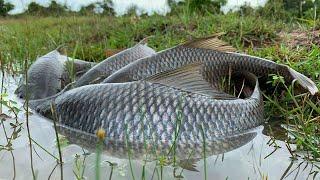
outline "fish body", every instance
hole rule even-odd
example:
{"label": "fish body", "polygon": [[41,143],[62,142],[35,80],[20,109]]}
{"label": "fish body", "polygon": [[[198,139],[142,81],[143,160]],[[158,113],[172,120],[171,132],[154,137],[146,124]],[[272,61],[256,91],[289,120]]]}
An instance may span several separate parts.
{"label": "fish body", "polygon": [[290,83],[296,78],[301,86],[308,90],[312,95],[319,91],[314,82],[302,74],[285,65],[278,64],[269,60],[257,57],[231,52],[225,52],[213,49],[199,48],[191,46],[180,45],[176,47],[160,52],[153,56],[141,59],[126,66],[114,73],[103,81],[103,83],[128,82],[140,80],[159,73],[172,70],[193,63],[198,62],[203,64],[203,78],[212,84],[217,89],[222,89],[219,86],[219,81],[225,76],[237,71],[246,71],[254,74],[259,77],[266,77],[271,74],[275,74],[283,76],[286,81]]}
{"label": "fish body", "polygon": [[159,83],[146,81],[135,81],[137,82],[102,84],[88,85],[73,89],[63,93],[50,102],[39,103],[30,102],[30,106],[46,117],[52,118],[50,104],[52,102],[59,124],[85,132],[94,135],[99,128],[103,128],[106,132],[107,140],[125,143],[125,142],[141,144],[147,141],[152,142],[157,149],[165,149],[171,147],[175,141],[179,144],[196,144],[200,146],[205,141],[213,141],[222,137],[230,136],[244,132],[258,126],[264,121],[263,116],[263,103],[257,81],[251,96],[245,99],[236,98],[232,99],[215,99],[207,95],[186,91]]}
{"label": "fish body", "polygon": [[[246,144],[256,137],[258,128],[247,132],[230,136],[217,138],[211,141],[207,140],[205,142],[205,147],[201,144],[195,144],[191,142],[184,143],[178,142],[173,149],[167,147],[160,148],[154,145],[152,140],[146,139],[144,143],[134,142],[130,142],[118,141],[111,139],[107,137],[103,144],[103,153],[107,154],[107,155],[123,159],[127,159],[129,150],[130,151],[135,153],[131,153],[130,158],[148,160],[153,160],[158,158],[164,155],[168,160],[173,159],[173,155],[177,160],[183,161],[185,160],[200,159],[214,155],[225,153],[240,147]],[[76,129],[61,125],[57,125],[57,131],[61,134],[67,137],[69,142],[73,144],[78,144],[90,151],[94,152],[99,139],[94,135]]]}
{"label": "fish body", "polygon": [[[135,61],[117,71],[105,80],[106,84],[98,84],[82,86],[62,93],[55,97],[44,100],[30,102],[30,106],[46,117],[58,120],[59,124],[67,128],[74,129],[93,136],[99,128],[103,128],[106,133],[105,144],[111,143],[116,147],[121,147],[125,144],[131,144],[140,147],[147,142],[156,150],[170,149],[175,143],[182,148],[193,147],[200,147],[207,142],[213,142],[212,147],[221,142],[223,144],[228,137],[232,137],[251,130],[264,122],[263,113],[263,102],[258,82],[257,76],[266,76],[270,74],[281,74],[287,82],[297,79],[299,83],[313,94],[318,91],[314,83],[308,78],[285,65],[280,65],[265,59],[234,53],[229,53],[216,50],[184,45],[169,49],[152,56]],[[238,71],[246,74],[244,80],[248,81],[253,90],[243,99],[228,95],[219,90],[218,79]],[[53,116],[51,111],[52,107],[54,111]]]}
{"label": "fish body", "polygon": [[15,92],[20,98],[26,98],[27,93],[29,100],[46,98],[55,94],[59,92],[66,85],[71,82],[71,78],[68,72],[66,64],[72,65],[74,69],[74,73],[80,73],[86,71],[91,68],[93,64],[85,61],[70,58],[66,56],[62,55],[56,50],[54,50],[43,56],[37,59],[30,67],[27,72],[28,80],[26,86],[25,82],[25,78],[22,78],[20,83],[18,87]]}
{"label": "fish body", "polygon": [[133,47],[120,52],[114,55],[99,63],[93,67],[87,72],[75,83],[75,87],[78,87],[92,83],[96,83],[103,80],[103,79],[107,77],[124,66],[138,59],[147,57],[151,56],[155,54],[155,51],[146,45],[139,43]]}

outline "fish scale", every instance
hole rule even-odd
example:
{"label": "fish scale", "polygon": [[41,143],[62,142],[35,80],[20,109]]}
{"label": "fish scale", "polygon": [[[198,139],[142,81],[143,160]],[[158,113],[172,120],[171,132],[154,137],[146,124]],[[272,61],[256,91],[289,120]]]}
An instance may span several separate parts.
{"label": "fish scale", "polygon": [[198,62],[204,63],[204,78],[209,82],[215,82],[224,75],[228,75],[230,66],[235,71],[246,70],[258,76],[265,76],[269,74],[277,74],[279,73],[285,77],[289,81],[293,80],[289,73],[286,70],[287,66],[277,64],[271,61],[256,57],[235,53],[220,52],[212,50],[186,47],[182,46],[177,46],[177,47],[160,52],[156,55],[138,60],[122,68],[114,73],[103,81],[104,83],[121,82],[125,82],[139,80],[152,76],[152,75],[178,68],[191,63]]}
{"label": "fish scale", "polygon": [[[180,132],[178,140],[184,143],[197,143],[201,144],[203,140],[201,133],[200,127],[204,127],[204,132],[206,140],[211,140],[219,137],[231,135],[245,131],[257,126],[263,122],[263,116],[261,104],[261,97],[255,97],[247,99],[223,100],[212,99],[207,96],[196,94],[190,94],[175,88],[159,84],[142,81],[128,83],[89,85],[70,90],[59,96],[54,101],[60,124],[92,134],[100,127],[106,129],[107,137],[117,140],[124,141],[127,133],[131,142],[141,142],[143,134],[157,144],[164,142],[172,144],[174,140],[174,133],[180,116],[178,110],[181,114],[181,121]],[[50,117],[49,107],[40,111],[40,112]],[[143,109],[145,116],[140,112]]]}
{"label": "fish scale", "polygon": [[69,73],[69,69],[70,71],[72,66],[75,74],[75,78],[79,78],[77,76],[85,72],[89,69],[95,64],[92,63],[68,57],[61,54],[58,50],[54,50],[45,55],[38,58],[30,67],[27,72],[28,78],[27,85],[25,81],[25,77],[21,78],[19,85],[15,92],[18,96],[18,97],[31,100],[45,98],[53,95],[59,92],[65,85],[69,83],[72,77]]}
{"label": "fish scale", "polygon": [[[312,81],[303,75],[284,65],[280,65],[268,60],[250,56],[233,53],[227,53],[214,50],[177,46],[177,47],[161,52],[156,55],[136,61],[116,72],[104,81],[113,82],[134,81],[123,83],[109,83],[83,86],[68,91],[49,100],[56,105],[56,110],[59,115],[59,124],[71,129],[75,132],[79,131],[93,136],[98,128],[102,128],[106,130],[105,144],[108,145],[112,142],[111,148],[123,150],[126,148],[118,147],[127,143],[134,144],[134,148],[138,148],[147,141],[157,150],[162,151],[161,147],[171,147],[176,139],[178,147],[190,147],[198,150],[204,142],[208,142],[209,149],[215,152],[223,152],[224,148],[235,147],[244,144],[240,141],[234,144],[225,140],[232,136],[237,136],[241,133],[246,132],[264,123],[263,112],[263,102],[256,77],[251,74],[248,81],[252,83],[252,76],[255,80],[255,87],[251,96],[244,99],[234,97],[230,98],[215,89],[218,85],[217,81],[224,75],[228,75],[230,70],[248,71],[258,76],[266,76],[271,73],[276,74],[281,74],[287,82],[297,79],[299,83],[313,94],[319,91]],[[47,117],[51,117],[48,99],[43,102],[39,101],[30,102],[31,107]],[[196,92],[203,87],[204,91]],[[178,128],[179,135],[175,137]],[[208,82],[204,83],[203,78]],[[208,91],[215,92],[210,94]]]}
{"label": "fish scale", "polygon": [[143,42],[138,43],[138,44],[131,48],[129,48],[115,55],[110,57],[94,66],[80,78],[76,81],[75,86],[75,87],[79,87],[85,85],[90,84],[94,82],[98,79],[102,77],[107,77],[124,66],[138,59],[154,55],[155,51],[149,47],[143,44]]}
{"label": "fish scale", "polygon": [[[104,152],[110,155],[122,158],[126,157],[129,149],[132,153],[130,158],[145,158],[146,156],[152,158],[150,155],[156,156],[166,154],[167,158],[172,158],[173,152],[169,153],[171,146],[167,143],[163,142],[156,145],[152,139],[145,139],[145,141],[141,140],[145,143],[132,142],[128,142],[131,144],[127,146],[125,141],[118,141],[114,139],[108,138],[104,144]],[[251,140],[256,136],[256,132],[250,132],[248,133],[235,135],[230,137],[223,137],[217,138],[212,141],[207,140],[205,148],[206,156],[210,156],[214,154],[220,154],[231,150],[239,147],[245,144]],[[187,139],[184,143],[181,142],[176,144],[174,156],[180,158],[181,160],[193,158],[203,158],[204,154],[203,144],[200,144],[192,139],[191,135],[191,139]],[[58,125],[58,131],[62,134],[68,136],[71,143],[81,144],[83,146],[89,149],[94,150],[93,144],[96,144],[97,140],[95,136],[84,132],[77,129],[73,129],[69,127]]]}

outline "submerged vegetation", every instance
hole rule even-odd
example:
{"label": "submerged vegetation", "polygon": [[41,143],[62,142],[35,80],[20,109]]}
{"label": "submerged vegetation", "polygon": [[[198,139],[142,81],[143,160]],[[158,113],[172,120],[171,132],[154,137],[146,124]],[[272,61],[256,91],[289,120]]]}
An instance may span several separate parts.
{"label": "submerged vegetation", "polygon": [[[61,45],[66,45],[68,48],[67,53],[72,57],[89,61],[99,62],[120,50],[130,47],[145,37],[151,36],[148,45],[158,51],[177,45],[192,38],[208,36],[215,34],[235,47],[241,52],[265,58],[288,65],[313,79],[320,89],[320,20],[317,13],[318,0],[313,3],[308,2],[304,4],[296,3],[291,4],[287,1],[270,0],[265,7],[254,10],[245,6],[240,8],[239,12],[232,12],[225,15],[218,11],[225,1],[216,2],[210,10],[202,6],[198,6],[198,2],[211,4],[205,0],[198,1],[191,0],[180,4],[173,4],[171,13],[165,17],[158,15],[147,16],[143,15],[139,17],[133,13],[122,17],[109,16],[114,13],[100,14],[87,13],[93,8],[83,9],[80,14],[72,13],[61,13],[65,16],[50,13],[33,4],[25,16],[7,17],[0,20],[0,64],[2,70],[13,74],[24,73],[29,66],[38,56],[43,55]],[[288,149],[294,159],[302,157],[311,162],[320,162],[320,96],[311,96],[307,94],[302,94],[294,89],[294,82],[291,87],[285,85],[281,76],[272,75],[267,83],[269,93],[265,97],[265,115],[269,122],[265,128],[269,130],[269,124],[274,122],[286,130],[284,140],[288,143],[297,144],[297,149],[291,149],[288,144]],[[2,129],[6,132],[7,144],[0,145],[0,151],[12,151],[12,141],[18,137],[21,130],[21,124],[15,116],[10,124],[14,130],[11,134],[7,134],[3,125]],[[14,101],[9,101],[1,85],[1,103],[0,110],[1,126],[6,119],[2,113],[2,106],[6,106],[15,114],[20,111],[15,105]],[[86,157],[76,156],[74,174],[77,179],[83,179]],[[162,178],[162,168],[166,163],[165,158],[159,157],[160,170],[154,170]],[[271,130],[268,135],[279,139],[279,133],[270,125]],[[116,164],[107,161],[111,168],[110,179]],[[53,3],[54,8],[61,12],[66,10]],[[61,154],[57,159],[57,164],[63,165]],[[98,151],[97,162],[100,163],[100,145]],[[101,175],[97,164],[97,176]],[[44,17],[38,18],[34,16],[40,14]],[[40,145],[32,140],[36,147]]]}

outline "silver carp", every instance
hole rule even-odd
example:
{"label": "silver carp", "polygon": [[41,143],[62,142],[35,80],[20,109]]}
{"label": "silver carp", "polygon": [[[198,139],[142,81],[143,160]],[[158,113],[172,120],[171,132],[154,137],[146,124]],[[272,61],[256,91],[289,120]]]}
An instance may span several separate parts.
{"label": "silver carp", "polygon": [[145,43],[145,39],[141,41],[141,42],[134,46],[118,53],[110,57],[99,63],[93,67],[87,72],[75,83],[75,87],[79,87],[85,85],[94,83],[98,83],[110,75],[124,66],[131,63],[138,59],[147,57],[151,56],[155,54],[155,52],[152,48],[148,47]]}
{"label": "silver carp", "polygon": [[[273,74],[281,74],[288,83],[295,79],[313,95],[319,90],[310,79],[287,66],[277,64],[271,61],[260,58],[234,53],[223,52],[233,49],[216,40],[210,38],[189,43],[166,50],[152,56],[135,61],[116,72],[106,79],[104,84],[87,85],[70,90],[48,99],[30,102],[31,107],[43,115],[52,119],[57,119],[59,124],[67,128],[74,129],[93,136],[99,128],[103,128],[106,132],[105,144],[112,143],[116,147],[127,143],[139,146],[147,141],[155,149],[160,151],[170,149],[175,143],[182,148],[189,146],[194,147],[201,147],[203,143],[210,142],[218,143],[229,137],[235,136],[248,131],[260,125],[265,121],[263,117],[263,102],[257,77]],[[221,91],[218,83],[221,77],[234,73],[239,71],[246,83],[245,88],[251,90],[244,93],[244,99],[229,95]]]}
{"label": "silver carp", "polygon": [[[211,87],[209,83],[203,80],[201,73],[203,68],[201,64],[191,64],[191,65],[151,77],[145,80],[123,83],[97,84],[84,86],[67,91],[52,99],[48,100],[30,101],[30,106],[41,114],[52,119],[57,119],[59,124],[71,128],[94,135],[99,128],[103,128],[106,132],[106,141],[113,141],[119,143],[123,143],[127,142],[137,144],[141,144],[147,141],[151,141],[156,149],[165,149],[171,147],[174,143],[181,144],[188,144],[201,146],[204,141],[209,142],[222,138],[245,132],[260,125],[264,122],[263,113],[263,103],[261,94],[259,88],[257,78],[251,74],[245,74],[245,79],[253,90],[250,96],[244,99],[226,96],[220,93],[210,92]],[[51,110],[54,109],[53,116]]]}
{"label": "silver carp", "polygon": [[156,74],[181,67],[193,63],[198,62],[203,63],[203,78],[209,82],[212,83],[215,89],[221,89],[219,85],[220,80],[231,72],[242,71],[246,71],[254,74],[259,77],[266,77],[271,74],[277,74],[283,76],[286,82],[290,83],[296,79],[299,84],[313,95],[318,92],[318,89],[313,81],[307,77],[286,65],[278,64],[269,60],[261,58],[233,52],[234,49],[215,37],[209,37],[191,41],[186,43],[160,52],[153,56],[141,59],[126,66],[114,73],[103,81],[103,83],[128,82],[140,80]]}
{"label": "silver carp", "polygon": [[[175,146],[160,149],[154,145],[152,140],[146,140],[144,143],[116,141],[112,139],[107,138],[103,144],[103,153],[107,155],[123,159],[133,158],[134,159],[145,160],[149,160],[151,161],[164,156],[169,160],[172,160],[174,156],[178,160],[184,162],[188,161],[192,161],[195,159],[199,159],[228,152],[238,148],[246,144],[256,137],[259,129],[255,129],[247,132],[226,137],[217,138],[211,141],[207,140],[204,144],[183,143],[175,144]],[[63,135],[67,137],[70,143],[77,144],[86,149],[94,153],[96,149],[96,145],[99,141],[95,135],[84,132],[77,129],[72,128],[61,125],[57,125],[57,129],[58,133]],[[131,151],[130,157],[128,157],[128,152]]]}
{"label": "silver carp", "polygon": [[[62,55],[58,50],[54,50],[43,56],[38,58],[30,67],[27,72],[27,85],[24,76],[20,81],[19,85],[15,92],[19,98],[26,98],[27,95],[29,100],[46,98],[56,94],[63,89],[65,85],[69,84],[71,81],[71,71],[75,76],[79,76],[79,74],[82,74],[91,68],[95,64],[88,62],[72,58]],[[70,73],[69,73],[67,68],[70,68]]]}

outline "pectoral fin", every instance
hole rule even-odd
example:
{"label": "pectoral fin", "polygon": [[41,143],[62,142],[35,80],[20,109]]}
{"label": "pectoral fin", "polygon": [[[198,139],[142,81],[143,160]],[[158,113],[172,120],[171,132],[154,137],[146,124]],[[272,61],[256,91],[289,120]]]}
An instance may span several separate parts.
{"label": "pectoral fin", "polygon": [[187,65],[177,69],[168,71],[154,75],[150,77],[145,79],[146,81],[154,83],[157,83],[172,87],[185,91],[204,95],[209,96],[216,99],[235,99],[237,98],[233,96],[213,88],[213,86],[203,78],[202,73],[202,63],[193,63],[188,65]]}
{"label": "pectoral fin", "polygon": [[180,160],[178,165],[182,168],[190,171],[198,172],[200,171],[196,169],[196,163],[200,160],[198,159],[187,159],[185,160]]}

